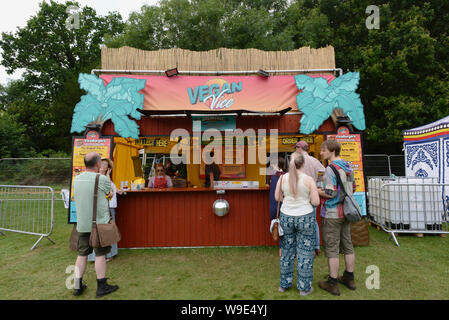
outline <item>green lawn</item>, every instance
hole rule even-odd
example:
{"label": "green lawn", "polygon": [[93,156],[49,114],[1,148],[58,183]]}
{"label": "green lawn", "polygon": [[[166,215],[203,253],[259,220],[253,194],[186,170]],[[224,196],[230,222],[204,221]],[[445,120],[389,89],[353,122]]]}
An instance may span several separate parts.
{"label": "green lawn", "polygon": [[[449,259],[449,238],[427,235],[423,238],[401,235],[398,239],[401,246],[397,247],[389,240],[387,234],[370,227],[371,244],[367,247],[356,247],[356,266],[355,275],[358,289],[353,291],[341,286],[341,297],[334,297],[318,288],[318,280],[324,279],[327,274],[327,259],[322,255],[315,260],[314,293],[307,297],[300,297],[294,284],[294,289],[282,294],[277,292],[279,281],[279,264],[278,247],[172,249],[120,250],[117,258],[108,263],[107,275],[109,282],[121,286],[118,291],[102,299],[256,299],[303,299],[307,300],[332,299],[448,299]],[[37,239],[35,236],[10,233],[0,237],[0,299],[95,299],[96,282],[93,262],[89,263],[84,279],[88,286],[87,292],[78,298],[74,298],[71,290],[66,288],[66,279],[70,275],[65,273],[67,267],[74,264],[76,253],[68,251],[68,240],[72,226],[67,224],[67,211],[64,207],[62,201],[55,201],[55,227],[51,238],[56,241],[55,246],[44,238],[34,251],[29,250]],[[370,265],[376,265],[380,271],[380,289],[366,289],[365,282],[368,276],[365,269]]]}

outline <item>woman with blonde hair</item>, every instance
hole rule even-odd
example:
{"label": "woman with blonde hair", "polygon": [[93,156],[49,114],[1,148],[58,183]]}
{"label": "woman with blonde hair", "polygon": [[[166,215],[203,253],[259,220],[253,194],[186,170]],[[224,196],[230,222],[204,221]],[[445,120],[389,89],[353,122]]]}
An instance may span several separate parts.
{"label": "woman with blonde hair", "polygon": [[[316,238],[316,215],[315,217],[313,206],[317,206],[320,202],[318,191],[314,179],[302,172],[304,164],[304,158],[302,154],[296,153],[292,153],[289,165],[289,172],[281,177],[277,183],[275,195],[276,200],[282,200],[282,205],[280,209],[280,226],[284,233],[281,243],[280,274],[280,283],[279,292],[284,292],[292,286],[294,273],[295,255],[297,264],[297,287],[301,295],[305,296],[313,292],[312,282],[313,278],[313,270],[314,254]],[[281,198],[283,193],[283,201]]]}
{"label": "woman with blonde hair", "polygon": [[148,187],[151,188],[161,189],[174,187],[171,179],[165,172],[165,168],[163,164],[159,163],[155,165],[155,175],[149,178]]}

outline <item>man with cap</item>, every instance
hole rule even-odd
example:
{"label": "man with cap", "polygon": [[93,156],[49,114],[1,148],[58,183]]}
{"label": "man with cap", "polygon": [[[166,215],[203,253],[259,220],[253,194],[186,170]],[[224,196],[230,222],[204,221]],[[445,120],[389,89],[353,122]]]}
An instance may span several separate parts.
{"label": "man with cap", "polygon": [[303,155],[304,157],[305,162],[304,163],[303,172],[312,177],[317,184],[318,186],[318,180],[319,172],[325,173],[325,169],[321,162],[315,158],[309,155],[307,151],[308,150],[308,146],[307,142],[303,141],[298,141],[295,146],[296,151],[294,152],[297,152]]}
{"label": "man with cap", "polygon": [[[319,186],[318,182],[319,172],[326,172],[324,167],[319,160],[309,155],[307,151],[308,150],[308,146],[307,142],[303,141],[298,141],[295,146],[296,152],[303,155],[304,159],[304,165],[302,169],[303,172],[313,178],[316,183],[318,187]],[[319,255],[320,253],[320,241],[318,224],[316,224],[316,228],[317,232],[316,238],[315,253]],[[316,215],[316,208],[314,205],[314,212]]]}

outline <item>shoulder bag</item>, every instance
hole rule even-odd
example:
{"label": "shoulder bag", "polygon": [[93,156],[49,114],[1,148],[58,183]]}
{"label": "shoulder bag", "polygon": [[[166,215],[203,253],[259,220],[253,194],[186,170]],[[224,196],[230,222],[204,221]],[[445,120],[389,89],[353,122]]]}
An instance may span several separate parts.
{"label": "shoulder bag", "polygon": [[330,166],[336,176],[337,180],[337,183],[341,185],[342,190],[345,192],[345,196],[343,200],[343,207],[344,217],[350,222],[356,222],[361,220],[362,216],[360,207],[355,199],[352,194],[349,194],[346,190],[344,185],[341,179],[340,175],[335,167],[332,164],[328,166]]}
{"label": "shoulder bag", "polygon": [[121,240],[121,236],[117,226],[110,216],[110,222],[106,224],[97,224],[96,221],[97,209],[98,187],[98,183],[100,174],[97,174],[95,182],[93,210],[92,228],[89,241],[89,245],[93,248],[105,247],[110,246],[115,243],[117,243]]}

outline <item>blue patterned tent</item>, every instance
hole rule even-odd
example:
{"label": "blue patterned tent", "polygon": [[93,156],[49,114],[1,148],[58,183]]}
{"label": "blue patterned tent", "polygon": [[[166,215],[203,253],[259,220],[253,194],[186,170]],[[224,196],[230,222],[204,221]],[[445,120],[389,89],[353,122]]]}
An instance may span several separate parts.
{"label": "blue patterned tent", "polygon": [[404,131],[404,141],[405,161],[406,175],[420,177],[437,177],[439,183],[449,183],[449,116],[426,125]]}

